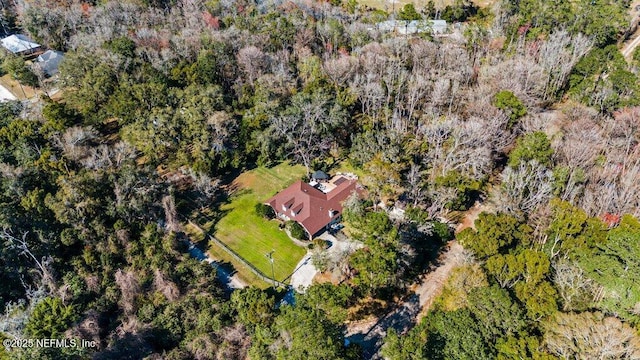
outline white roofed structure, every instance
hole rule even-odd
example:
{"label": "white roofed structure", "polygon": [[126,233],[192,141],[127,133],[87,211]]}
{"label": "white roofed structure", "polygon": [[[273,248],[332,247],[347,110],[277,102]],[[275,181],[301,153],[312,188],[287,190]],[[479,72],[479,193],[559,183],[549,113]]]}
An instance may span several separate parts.
{"label": "white roofed structure", "polygon": [[24,35],[20,34],[14,34],[0,40],[1,45],[7,50],[12,53],[16,55],[27,55],[35,52],[41,49],[41,45],[34,42]]}
{"label": "white roofed structure", "polygon": [[378,28],[382,31],[390,32],[394,31],[401,34],[413,34],[417,33],[430,32],[434,34],[444,34],[447,30],[447,22],[444,20],[415,20],[411,21],[399,20],[390,20],[378,23]]}

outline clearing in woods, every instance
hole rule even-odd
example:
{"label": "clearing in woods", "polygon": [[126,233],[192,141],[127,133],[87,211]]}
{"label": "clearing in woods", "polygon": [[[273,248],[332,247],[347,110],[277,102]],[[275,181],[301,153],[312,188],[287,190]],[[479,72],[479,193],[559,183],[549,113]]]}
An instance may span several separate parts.
{"label": "clearing in woods", "polygon": [[[245,172],[236,178],[228,189],[230,194],[230,202],[220,207],[224,214],[216,224],[202,224],[206,231],[210,231],[220,240],[267,276],[271,277],[272,273],[270,259],[265,255],[273,251],[275,279],[280,280],[287,278],[294,270],[299,261],[305,256],[306,250],[293,242],[284,231],[279,229],[278,222],[274,220],[268,221],[257,215],[254,209],[256,204],[264,202],[276,193],[302,177],[306,171],[301,165],[292,166],[286,162],[270,168],[261,167]],[[215,258],[223,254],[216,250],[215,244],[211,243],[210,251]]]}

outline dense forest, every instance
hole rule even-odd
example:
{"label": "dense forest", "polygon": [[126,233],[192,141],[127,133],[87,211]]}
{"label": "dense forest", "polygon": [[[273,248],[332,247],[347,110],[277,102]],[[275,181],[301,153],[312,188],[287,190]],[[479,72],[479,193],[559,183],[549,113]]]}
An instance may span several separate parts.
{"label": "dense forest", "polygon": [[[0,24],[4,33],[20,32],[65,55],[55,82],[45,79],[17,56],[2,54],[0,73],[43,91],[40,99],[0,103],[0,271],[1,332],[3,339],[64,338],[94,340],[96,347],[0,348],[1,359],[354,359],[377,357],[388,359],[640,359],[640,52],[625,60],[618,47],[630,24],[629,0],[502,0],[485,9],[465,0],[437,9],[432,1],[422,10],[410,5],[397,9],[401,20],[440,17],[459,22],[442,35],[424,32],[408,36],[380,30],[376,24],[395,15],[350,1],[98,0],[0,0]],[[313,284],[291,304],[281,303],[282,291],[251,287],[230,292],[216,279],[216,269],[189,256],[181,221],[187,198],[200,206],[224,201],[226,184],[238,173],[259,166],[272,166],[285,161],[303,165],[308,173],[345,163],[357,171],[367,196],[347,200],[344,221],[351,237],[363,245],[339,265],[347,270],[342,284]],[[437,264],[434,259],[454,241],[464,247],[464,255],[422,321],[401,332],[390,330],[376,354],[345,338],[348,324],[385,311],[410,293],[410,286]],[[455,224],[478,202],[484,208],[472,226],[454,234]],[[177,186],[161,174],[181,173],[188,186]],[[388,210],[396,206],[405,209],[403,218],[389,217]]]}

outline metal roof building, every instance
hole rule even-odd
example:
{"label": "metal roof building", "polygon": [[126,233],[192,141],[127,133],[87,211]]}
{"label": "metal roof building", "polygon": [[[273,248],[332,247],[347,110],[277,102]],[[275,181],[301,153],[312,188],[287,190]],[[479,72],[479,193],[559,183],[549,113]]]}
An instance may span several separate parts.
{"label": "metal roof building", "polygon": [[410,21],[400,20],[389,20],[379,23],[378,24],[378,28],[383,31],[396,31],[401,34],[412,34],[432,31],[433,34],[444,34],[447,30],[447,22],[444,20],[414,20]]}
{"label": "metal roof building", "polygon": [[58,67],[63,58],[63,53],[58,51],[48,50],[42,54],[37,57],[37,64],[48,77],[55,75],[58,71]]}
{"label": "metal roof building", "polygon": [[0,40],[1,45],[7,50],[12,53],[18,55],[25,55],[30,54],[36,51],[41,49],[41,45],[34,42],[24,35],[20,34],[15,34]]}

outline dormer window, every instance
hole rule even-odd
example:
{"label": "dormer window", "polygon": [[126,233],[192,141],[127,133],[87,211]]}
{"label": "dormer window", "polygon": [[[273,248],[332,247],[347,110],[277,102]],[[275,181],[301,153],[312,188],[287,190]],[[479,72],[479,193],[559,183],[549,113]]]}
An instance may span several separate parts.
{"label": "dormer window", "polygon": [[293,206],[295,198],[291,198],[288,202],[287,200],[282,206],[284,212],[285,211],[289,209]]}
{"label": "dormer window", "polygon": [[302,203],[300,204],[298,204],[295,208],[291,209],[291,213],[293,217],[294,217],[299,214],[302,210],[304,206]]}

